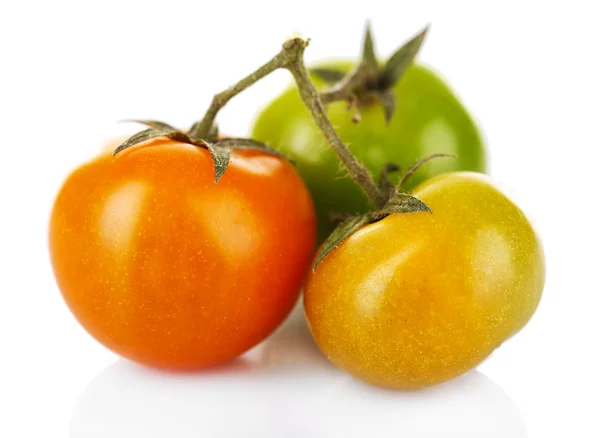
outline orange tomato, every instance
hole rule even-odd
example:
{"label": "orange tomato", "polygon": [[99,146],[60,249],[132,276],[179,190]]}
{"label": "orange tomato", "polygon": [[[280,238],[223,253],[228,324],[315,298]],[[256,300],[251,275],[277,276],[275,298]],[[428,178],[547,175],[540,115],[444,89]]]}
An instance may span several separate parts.
{"label": "orange tomato", "polygon": [[455,377],[478,365],[506,340],[523,328],[533,315],[540,301],[545,281],[545,262],[541,241],[528,219],[518,206],[497,187],[489,177],[472,172],[455,172],[439,175],[417,186],[413,194],[429,206],[434,213],[393,214],[377,222],[365,226],[344,241],[322,261],[308,279],[304,295],[304,304],[311,331],[318,345],[332,362],[356,377],[376,385],[391,388],[414,389],[437,384]]}
{"label": "orange tomato", "polygon": [[100,342],[120,355],[149,366],[169,369],[190,370],[215,365],[234,358],[266,338],[286,317],[297,300],[303,279],[311,261],[315,244],[316,218],[310,195],[292,165],[280,158],[256,151],[233,151],[228,169],[216,185],[213,164],[208,150],[165,139],[157,139],[123,151],[116,156],[102,154],[73,172],[60,190],[51,215],[49,238],[51,259],[58,285],[70,309],[85,329]]}

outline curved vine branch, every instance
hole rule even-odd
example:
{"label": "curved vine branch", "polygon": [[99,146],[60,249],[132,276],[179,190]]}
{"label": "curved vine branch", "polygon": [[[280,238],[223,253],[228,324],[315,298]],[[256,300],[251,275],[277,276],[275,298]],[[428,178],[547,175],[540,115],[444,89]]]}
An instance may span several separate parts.
{"label": "curved vine branch", "polygon": [[[313,118],[329,144],[346,168],[350,176],[362,189],[370,201],[376,208],[380,208],[386,203],[388,196],[378,186],[367,169],[354,157],[340,138],[327,117],[320,94],[311,81],[304,63],[303,53],[309,42],[300,38],[294,38],[285,42],[280,52],[269,61],[255,71],[224,91],[214,96],[212,102],[203,119],[195,125],[189,135],[193,138],[204,138],[208,136],[213,126],[218,111],[232,98],[276,69],[285,68],[291,72],[297,84],[301,98],[309,110]],[[339,95],[324,94],[325,99],[328,103],[336,100],[347,99],[347,85]]]}

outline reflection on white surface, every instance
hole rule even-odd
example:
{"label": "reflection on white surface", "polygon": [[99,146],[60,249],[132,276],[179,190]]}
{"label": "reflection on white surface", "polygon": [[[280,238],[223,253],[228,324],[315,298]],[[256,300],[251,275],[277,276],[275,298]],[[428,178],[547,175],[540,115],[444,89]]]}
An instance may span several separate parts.
{"label": "reflection on white surface", "polygon": [[106,369],[92,381],[78,401],[71,424],[71,437],[76,438],[135,438],[172,437],[176,438],[269,437],[334,437],[473,438],[525,438],[526,434],[522,418],[516,407],[503,390],[479,372],[474,371],[443,385],[418,392],[397,392],[371,387],[355,380],[332,367],[317,350],[303,322],[301,313],[297,309],[290,319],[265,343],[230,365],[201,373],[189,374],[161,373],[121,360]]}

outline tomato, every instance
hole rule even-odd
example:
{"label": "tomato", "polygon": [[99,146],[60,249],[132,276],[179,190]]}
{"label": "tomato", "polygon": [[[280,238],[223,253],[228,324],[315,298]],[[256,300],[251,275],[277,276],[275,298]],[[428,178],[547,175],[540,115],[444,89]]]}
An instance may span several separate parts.
{"label": "tomato", "polygon": [[484,175],[467,172],[458,172],[437,176],[417,187],[413,194],[429,206],[434,213],[394,214],[362,228],[353,234],[322,260],[308,280],[305,289],[304,304],[311,331],[318,345],[331,361],[358,378],[377,385],[393,388],[419,388],[448,380],[476,366],[504,341],[522,328],[532,316],[540,300],[545,278],[544,258],[540,241],[525,214]]}
{"label": "tomato", "polygon": [[[348,145],[352,153],[369,169],[376,179],[380,178],[382,168],[388,163],[395,163],[405,170],[416,161],[425,156],[436,153],[456,154],[457,158],[453,160],[437,160],[422,167],[414,176],[407,188],[412,188],[421,182],[441,173],[462,170],[482,172],[486,170],[485,148],[476,124],[456,96],[437,74],[425,66],[413,64],[392,90],[396,98],[396,111],[387,125],[381,104],[375,102],[363,109],[360,124],[352,123],[353,112],[348,110],[347,102],[339,102],[328,105],[327,114],[342,140]],[[355,213],[369,211],[369,204],[365,195],[345,173],[335,155],[325,141],[294,87],[288,90],[278,97],[259,114],[252,129],[252,137],[279,150],[291,158],[311,191],[318,215],[320,242],[331,232],[333,225],[330,220],[331,213]],[[348,70],[351,64],[342,62],[323,65],[329,68]],[[316,85],[322,89],[326,83],[313,76]]]}
{"label": "tomato", "polygon": [[281,158],[250,150],[232,152],[230,165],[216,185],[212,158],[206,149],[161,138],[125,150],[116,155],[102,154],[73,172],[61,188],[52,211],[49,235],[51,260],[59,287],[70,309],[82,325],[100,342],[120,355],[146,365],[168,369],[192,370],[225,362],[247,350],[268,336],[286,317],[296,301],[314,250],[316,219],[310,195],[293,166]]}

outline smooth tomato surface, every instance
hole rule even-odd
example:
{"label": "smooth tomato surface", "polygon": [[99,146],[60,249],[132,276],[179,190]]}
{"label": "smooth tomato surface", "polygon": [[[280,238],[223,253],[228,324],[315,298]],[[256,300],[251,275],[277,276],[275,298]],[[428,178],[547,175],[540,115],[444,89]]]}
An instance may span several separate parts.
{"label": "smooth tomato surface", "polygon": [[143,364],[160,368],[189,370],[213,365],[232,359],[261,341],[281,323],[296,301],[313,253],[316,229],[315,214],[309,193],[293,167],[285,160],[256,151],[233,152],[229,166],[219,183],[215,185],[213,163],[208,151],[191,145],[161,139],[123,151],[116,156],[102,154],[70,175],[60,191],[52,212],[49,237],[51,260],[59,287],[68,305],[81,324],[99,341],[119,354]]}
{"label": "smooth tomato surface", "polygon": [[[486,172],[486,156],[484,144],[478,128],[466,109],[439,75],[427,67],[415,64],[407,70],[406,75],[392,88],[396,98],[396,110],[390,124],[386,124],[382,106],[376,103],[366,106],[362,112],[362,119],[358,125],[352,122],[353,112],[348,110],[347,102],[338,102],[328,106],[327,113],[338,134],[352,152],[370,171],[378,181],[386,163],[395,163],[405,170],[417,160],[434,153],[456,154],[457,159],[439,159],[422,166],[409,182],[408,189],[436,175],[451,171],[467,171]],[[332,230],[331,213],[355,213],[368,211],[369,203],[362,191],[346,174],[337,158],[324,139],[306,108],[301,101],[296,88],[292,87],[267,106],[258,116],[252,131],[252,137],[281,151],[293,160],[311,192],[317,212],[319,224],[319,237],[321,242]],[[325,66],[348,70],[353,63],[326,63]],[[326,84],[313,76],[316,85],[323,89]]]}
{"label": "smooth tomato surface", "polygon": [[522,211],[492,184],[488,176],[472,173],[452,173],[436,177],[416,188],[414,195],[428,204],[434,212],[393,215],[359,230],[326,257],[308,279],[304,297],[305,312],[315,340],[329,359],[346,371],[373,384],[394,388],[417,388],[443,382],[476,366],[504,341],[523,327],[532,316],[541,298],[545,275],[543,251],[539,239]]}

